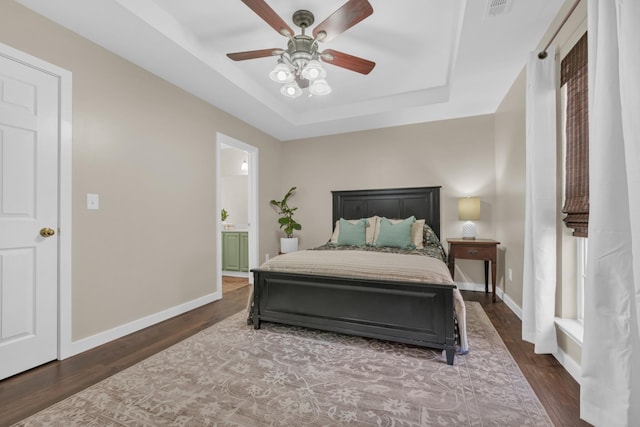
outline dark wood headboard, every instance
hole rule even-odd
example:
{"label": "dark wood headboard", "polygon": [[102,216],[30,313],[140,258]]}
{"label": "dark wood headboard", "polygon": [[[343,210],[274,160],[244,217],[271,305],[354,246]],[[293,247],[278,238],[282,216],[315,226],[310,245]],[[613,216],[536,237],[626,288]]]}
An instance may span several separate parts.
{"label": "dark wood headboard", "polygon": [[440,238],[440,186],[436,187],[403,188],[395,189],[360,190],[332,191],[333,201],[333,217],[332,228],[337,220],[341,218],[350,219],[364,218],[376,215],[391,218],[406,218],[412,215],[419,219],[425,219],[427,223]]}

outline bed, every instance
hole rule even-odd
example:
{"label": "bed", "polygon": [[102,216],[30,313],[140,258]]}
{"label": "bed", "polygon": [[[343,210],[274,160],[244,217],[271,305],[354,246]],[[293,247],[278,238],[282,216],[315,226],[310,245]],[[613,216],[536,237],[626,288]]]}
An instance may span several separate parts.
{"label": "bed", "polygon": [[[431,280],[432,276],[418,277],[425,268],[418,267],[391,278],[376,272],[375,264],[361,268],[361,273],[323,271],[319,273],[287,267],[287,261],[305,256],[314,258],[298,262],[303,266],[315,258],[314,264],[323,265],[330,251],[317,251],[313,249],[297,254],[280,255],[252,271],[254,278],[254,289],[249,319],[257,330],[263,321],[294,325],[427,347],[443,349],[448,364],[453,365],[456,351],[456,305],[463,312],[464,306],[446,265],[442,260],[431,261],[437,268],[438,280]],[[368,190],[333,191],[333,225],[340,223],[340,219],[381,218],[423,218],[438,238],[440,231],[440,187],[413,188]],[[342,252],[339,257],[364,256],[364,251]],[[457,313],[460,320],[464,313]],[[387,268],[379,265],[380,270]]]}

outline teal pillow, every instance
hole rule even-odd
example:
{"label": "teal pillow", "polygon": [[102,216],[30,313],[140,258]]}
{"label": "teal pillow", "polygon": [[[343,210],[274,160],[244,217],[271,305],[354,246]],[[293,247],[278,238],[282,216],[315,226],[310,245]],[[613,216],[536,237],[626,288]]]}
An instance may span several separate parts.
{"label": "teal pillow", "polygon": [[389,247],[408,248],[412,247],[412,238],[411,229],[413,224],[416,220],[414,216],[412,216],[396,224],[391,223],[387,218],[383,217],[380,223],[380,230],[375,245],[379,247]]}
{"label": "teal pillow", "polygon": [[366,228],[368,224],[368,220],[364,219],[360,219],[354,224],[342,218],[339,221],[339,233],[337,243],[339,245],[364,246],[366,243]]}

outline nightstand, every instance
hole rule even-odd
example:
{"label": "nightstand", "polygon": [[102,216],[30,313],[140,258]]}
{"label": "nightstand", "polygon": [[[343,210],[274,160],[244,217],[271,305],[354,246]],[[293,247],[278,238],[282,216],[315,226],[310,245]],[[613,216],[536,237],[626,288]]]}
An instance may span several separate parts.
{"label": "nightstand", "polygon": [[485,292],[488,292],[488,270],[489,262],[491,262],[492,282],[492,301],[496,302],[496,274],[497,252],[497,246],[500,242],[489,239],[469,239],[453,238],[446,240],[449,244],[448,264],[452,279],[454,276],[456,258],[462,259],[479,260],[484,261],[485,267]]}

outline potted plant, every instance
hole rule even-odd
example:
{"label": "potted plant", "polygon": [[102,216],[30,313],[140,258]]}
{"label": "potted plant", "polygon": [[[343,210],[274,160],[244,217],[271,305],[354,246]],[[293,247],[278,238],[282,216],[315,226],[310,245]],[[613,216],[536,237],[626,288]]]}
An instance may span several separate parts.
{"label": "potted plant", "polygon": [[280,252],[285,253],[297,251],[298,247],[298,238],[293,236],[294,230],[301,230],[302,226],[293,219],[294,212],[299,208],[295,207],[290,207],[288,204],[289,199],[296,190],[296,187],[292,187],[285,195],[281,201],[271,200],[270,203],[273,207],[277,209],[280,216],[278,222],[280,225],[280,229],[284,230],[286,237],[281,239],[281,245]]}
{"label": "potted plant", "polygon": [[230,228],[230,223],[229,225],[226,221],[229,216],[229,214],[227,210],[223,208],[221,211],[221,217],[223,228],[224,229],[226,230]]}

